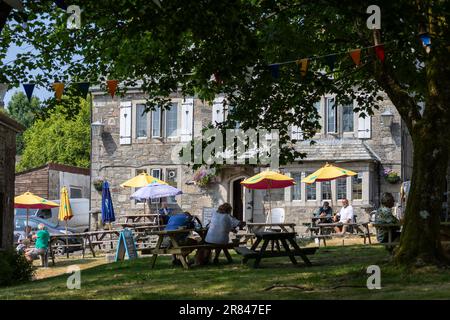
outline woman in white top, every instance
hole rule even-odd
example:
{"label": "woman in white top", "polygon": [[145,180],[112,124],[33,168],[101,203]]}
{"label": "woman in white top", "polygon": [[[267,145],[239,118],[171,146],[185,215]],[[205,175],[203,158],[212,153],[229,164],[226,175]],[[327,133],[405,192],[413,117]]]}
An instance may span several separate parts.
{"label": "woman in white top", "polygon": [[231,217],[232,208],[229,203],[223,203],[213,214],[209,226],[205,240],[205,242],[213,244],[229,244],[229,233],[236,228],[242,224],[242,222],[232,216]]}

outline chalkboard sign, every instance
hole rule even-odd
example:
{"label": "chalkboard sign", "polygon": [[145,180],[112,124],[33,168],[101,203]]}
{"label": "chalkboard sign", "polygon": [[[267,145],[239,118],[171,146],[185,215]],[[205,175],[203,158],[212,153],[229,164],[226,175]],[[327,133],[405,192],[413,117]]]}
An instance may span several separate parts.
{"label": "chalkboard sign", "polygon": [[123,229],[125,230],[121,231],[119,237],[116,252],[116,261],[124,260],[126,254],[129,260],[135,259],[138,257],[134,239],[132,232],[128,229]]}
{"label": "chalkboard sign", "polygon": [[213,208],[205,207],[204,209],[203,207],[202,218],[202,224],[204,227],[208,225],[210,223],[213,213],[216,210]]}

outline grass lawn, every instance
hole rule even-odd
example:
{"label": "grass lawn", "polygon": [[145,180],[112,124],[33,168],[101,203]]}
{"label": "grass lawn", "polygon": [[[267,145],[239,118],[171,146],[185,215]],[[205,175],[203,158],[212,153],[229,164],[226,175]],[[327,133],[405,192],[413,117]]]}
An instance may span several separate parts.
{"label": "grass lawn", "polygon": [[[426,267],[410,272],[388,264],[390,256],[382,246],[372,246],[352,245],[321,248],[311,259],[313,266],[307,267],[301,263],[297,266],[292,265],[287,257],[274,259],[263,260],[259,269],[254,269],[249,266],[241,265],[239,256],[235,255],[233,264],[227,264],[223,261],[217,266],[198,267],[187,270],[172,266],[169,257],[159,257],[154,270],[149,269],[149,258],[99,265],[81,270],[81,290],[68,290],[66,286],[67,274],[36,280],[30,283],[0,289],[0,299],[446,299],[450,298],[450,270]],[[367,267],[374,264],[379,265],[381,269],[381,290],[368,290],[365,285],[369,275],[366,272]],[[297,287],[276,287],[269,290],[264,290],[275,285],[288,285]],[[82,261],[72,261],[72,263],[85,263]]]}

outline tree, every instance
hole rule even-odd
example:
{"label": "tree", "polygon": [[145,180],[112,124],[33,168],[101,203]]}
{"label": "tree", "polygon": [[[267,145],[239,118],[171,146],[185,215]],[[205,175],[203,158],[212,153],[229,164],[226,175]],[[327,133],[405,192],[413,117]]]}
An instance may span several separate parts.
{"label": "tree", "polygon": [[[440,200],[442,196],[449,157],[450,126],[450,109],[448,103],[450,96],[449,1],[394,1],[382,0],[377,3],[381,10],[381,31],[378,35],[366,27],[367,8],[374,1],[326,0],[283,0],[279,1],[247,0],[200,0],[189,2],[183,0],[163,1],[161,7],[150,1],[138,0],[120,1],[83,1],[82,26],[81,30],[70,30],[65,27],[67,16],[47,2],[24,1],[28,18],[27,26],[10,22],[3,31],[3,42],[28,43],[38,50],[20,55],[15,64],[0,66],[0,71],[12,82],[29,80],[28,68],[39,67],[42,72],[34,81],[44,83],[57,75],[60,80],[90,80],[95,83],[108,77],[120,79],[125,87],[142,80],[142,89],[149,94],[149,109],[157,104],[168,105],[168,94],[180,88],[184,94],[196,94],[207,99],[219,92],[227,93],[231,104],[236,106],[233,118],[240,121],[242,128],[280,128],[283,161],[292,161],[297,155],[286,129],[289,124],[300,126],[306,139],[312,137],[318,125],[313,104],[323,93],[335,93],[339,104],[355,99],[359,106],[354,110],[370,114],[382,98],[378,92],[385,91],[409,129],[414,144],[414,170],[404,230],[396,257],[398,262],[409,263],[419,260],[434,263],[444,261],[439,237]],[[291,61],[306,57],[340,53],[332,71],[322,59],[311,59],[308,75],[301,77],[295,63],[280,64],[280,78],[273,79],[269,65],[276,62]],[[345,52],[360,47],[372,47],[378,40],[385,44],[386,59],[383,63],[377,58],[373,47],[363,51],[362,64],[356,67]],[[423,47],[419,35],[427,31],[432,40],[430,54]],[[214,73],[217,81],[210,80]]]}
{"label": "tree", "polygon": [[25,131],[25,147],[22,158],[17,166],[17,170],[21,171],[36,167],[51,162],[82,167],[88,168],[90,165],[90,104],[86,101],[80,104],[79,112],[72,118],[67,118],[61,106],[57,107],[46,119],[36,121],[32,127]]}
{"label": "tree", "polygon": [[[16,92],[12,97],[7,107],[7,111],[9,115],[20,123],[26,128],[30,128],[33,124],[36,118],[39,114],[41,110],[40,100],[38,98],[34,97],[29,101],[25,94],[21,92]],[[23,133],[19,133],[16,138],[16,148],[17,154],[21,155],[24,149],[24,144]]]}

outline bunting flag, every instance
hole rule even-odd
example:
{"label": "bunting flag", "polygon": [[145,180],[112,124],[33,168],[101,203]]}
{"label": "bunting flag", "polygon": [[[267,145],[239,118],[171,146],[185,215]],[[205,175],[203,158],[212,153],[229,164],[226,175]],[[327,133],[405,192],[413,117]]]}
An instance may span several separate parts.
{"label": "bunting flag", "polygon": [[306,58],[298,60],[297,59],[297,63],[299,67],[301,76],[304,77],[306,76],[308,68],[309,62],[310,61]]}
{"label": "bunting flag", "polygon": [[86,98],[87,94],[88,94],[89,90],[90,83],[88,82],[80,82],[82,83],[77,83],[77,88],[80,95],[84,98]]}
{"label": "bunting flag", "polygon": [[383,63],[385,59],[385,54],[384,45],[381,44],[374,47],[376,55],[381,62]]}
{"label": "bunting flag", "polygon": [[422,44],[428,54],[431,50],[431,38],[429,34],[427,33],[423,33],[419,35],[419,36],[422,42]]}
{"label": "bunting flag", "polygon": [[118,80],[107,80],[107,83],[108,91],[112,98],[114,98],[118,85]]}
{"label": "bunting flag", "polygon": [[329,55],[325,57],[326,64],[327,64],[330,69],[331,72],[333,72],[335,65],[336,59],[337,61],[337,57],[334,53],[333,55]]}
{"label": "bunting flag", "polygon": [[354,49],[356,50],[349,51],[349,53],[353,61],[357,66],[361,64],[361,49]]}
{"label": "bunting flag", "polygon": [[60,101],[64,90],[64,83],[58,82],[54,82],[52,86],[53,86],[53,90],[55,91],[55,96],[57,101]]}
{"label": "bunting flag", "polygon": [[24,89],[27,97],[29,101],[30,103],[31,101],[32,96],[35,86],[35,84],[23,84]]}
{"label": "bunting flag", "polygon": [[276,79],[278,79],[280,75],[280,65],[278,64],[274,64],[269,66],[271,73],[272,77]]}

